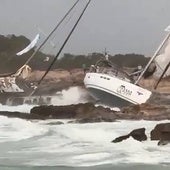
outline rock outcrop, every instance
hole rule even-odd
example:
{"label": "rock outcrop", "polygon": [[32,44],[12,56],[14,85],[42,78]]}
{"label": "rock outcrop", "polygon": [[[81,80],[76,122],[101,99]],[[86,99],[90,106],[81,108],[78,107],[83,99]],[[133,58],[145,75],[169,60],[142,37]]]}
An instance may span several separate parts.
{"label": "rock outcrop", "polygon": [[153,130],[151,132],[151,140],[159,140],[158,145],[164,145],[168,143],[170,143],[170,123],[163,123],[161,124],[157,124]]}
{"label": "rock outcrop", "polygon": [[74,120],[71,122],[80,123],[99,122],[114,122],[116,119],[117,118],[114,111],[109,110],[111,109],[104,108],[100,106],[96,107],[91,103],[85,103],[87,104],[82,104],[63,106],[38,106],[31,109],[30,114],[17,112],[14,112],[0,111],[0,115],[1,115],[9,117],[15,117],[25,119],[38,119],[42,120],[47,119],[70,119]]}
{"label": "rock outcrop", "polygon": [[111,109],[104,108],[100,106],[96,107],[91,103],[84,103],[86,104],[81,104],[65,106],[42,106],[34,107],[31,111],[30,115],[37,115],[43,117],[41,118],[49,119],[53,118],[58,119],[76,119],[75,123],[76,122],[79,123],[96,122],[100,122],[104,121],[111,122],[115,121],[116,117],[115,112],[110,110]]}
{"label": "rock outcrop", "polygon": [[121,112],[122,112],[126,120],[127,119],[137,119],[154,120],[163,120],[170,119],[170,107],[167,105],[161,105],[145,103],[146,104],[137,105],[133,105],[126,107],[122,108]]}
{"label": "rock outcrop", "polygon": [[[108,109],[110,108],[105,108],[101,106],[95,107],[93,103],[83,103],[85,104],[80,103],[80,104],[71,105],[63,106],[56,106],[48,105],[50,106],[43,105],[32,108],[30,113],[29,115],[31,120],[31,116],[34,120],[34,116],[38,116],[38,118],[43,119],[75,119],[75,122],[79,123],[96,122],[112,122],[119,119],[119,120],[123,119],[130,120],[160,120],[165,120],[170,119],[170,117],[169,108],[165,106],[159,106],[147,104],[137,105],[127,107],[118,112]],[[16,114],[17,118],[18,114]],[[1,116],[1,111],[0,114]]]}
{"label": "rock outcrop", "polygon": [[129,133],[129,134],[122,136],[121,136],[117,138],[112,141],[113,143],[117,143],[127,139],[130,137],[131,137],[136,140],[141,142],[142,141],[148,140],[147,139],[147,137],[145,133],[145,128],[139,128],[141,129],[136,129]]}

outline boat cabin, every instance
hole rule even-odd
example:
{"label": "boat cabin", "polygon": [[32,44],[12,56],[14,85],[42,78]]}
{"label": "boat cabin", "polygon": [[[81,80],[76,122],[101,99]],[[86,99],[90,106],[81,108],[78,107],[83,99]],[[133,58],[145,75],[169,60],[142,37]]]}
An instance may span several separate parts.
{"label": "boat cabin", "polygon": [[109,75],[110,76],[116,77],[120,79],[124,80],[128,82],[133,82],[133,79],[124,71],[122,70],[124,69],[120,69],[117,65],[113,64],[111,61],[104,59],[100,59],[102,60],[97,61],[95,65],[91,65],[90,70],[88,71],[93,72],[100,73]]}

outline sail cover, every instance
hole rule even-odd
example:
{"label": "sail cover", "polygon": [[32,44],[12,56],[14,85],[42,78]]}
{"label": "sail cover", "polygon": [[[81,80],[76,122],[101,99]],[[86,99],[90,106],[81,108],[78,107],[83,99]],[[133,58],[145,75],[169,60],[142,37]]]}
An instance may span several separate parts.
{"label": "sail cover", "polygon": [[[160,67],[158,67],[156,72],[155,73],[156,76],[160,76],[165,68],[166,68],[166,66],[170,61],[170,56],[169,58],[170,54],[170,41],[169,39],[166,43],[166,44],[163,50],[160,55],[157,56],[155,60],[157,64],[158,62],[159,66]],[[168,69],[166,73],[167,76],[170,75],[170,69]]]}
{"label": "sail cover", "polygon": [[40,38],[40,36],[38,33],[36,36],[30,44],[25,48],[21,51],[16,54],[18,56],[20,56],[26,53],[32,49],[33,48],[34,48]]}

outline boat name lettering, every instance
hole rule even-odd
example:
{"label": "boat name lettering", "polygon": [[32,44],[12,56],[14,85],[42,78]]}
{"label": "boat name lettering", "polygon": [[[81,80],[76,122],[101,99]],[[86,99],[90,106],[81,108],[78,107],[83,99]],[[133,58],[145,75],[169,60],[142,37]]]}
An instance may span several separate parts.
{"label": "boat name lettering", "polygon": [[128,89],[123,85],[122,85],[118,87],[117,90],[118,93],[124,95],[128,95],[129,97],[132,93],[132,91]]}

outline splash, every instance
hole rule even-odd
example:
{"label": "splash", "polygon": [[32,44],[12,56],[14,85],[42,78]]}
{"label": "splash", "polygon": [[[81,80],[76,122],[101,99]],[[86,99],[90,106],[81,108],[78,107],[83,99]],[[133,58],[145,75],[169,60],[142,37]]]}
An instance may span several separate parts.
{"label": "splash", "polygon": [[56,93],[56,96],[53,97],[51,101],[51,104],[54,105],[66,105],[75,104],[82,103],[86,103],[90,101],[90,97],[87,91],[84,89],[80,87],[71,87],[67,90],[63,90],[59,92]]}
{"label": "splash", "polygon": [[[51,96],[41,96],[44,98],[50,98],[51,100],[43,104],[50,105],[56,105],[56,106],[76,104],[81,103],[86,103],[91,101],[92,100],[90,97],[89,93],[84,89],[76,86],[77,87],[70,87],[69,89],[60,91],[55,94],[57,95]],[[23,104],[12,106],[12,103],[8,102],[7,103],[6,105],[1,105],[0,103],[0,111],[15,111],[27,113],[30,113],[30,111],[33,107],[37,106],[36,102],[34,102],[34,97],[32,101],[33,102],[26,102],[28,101],[26,97]]]}

